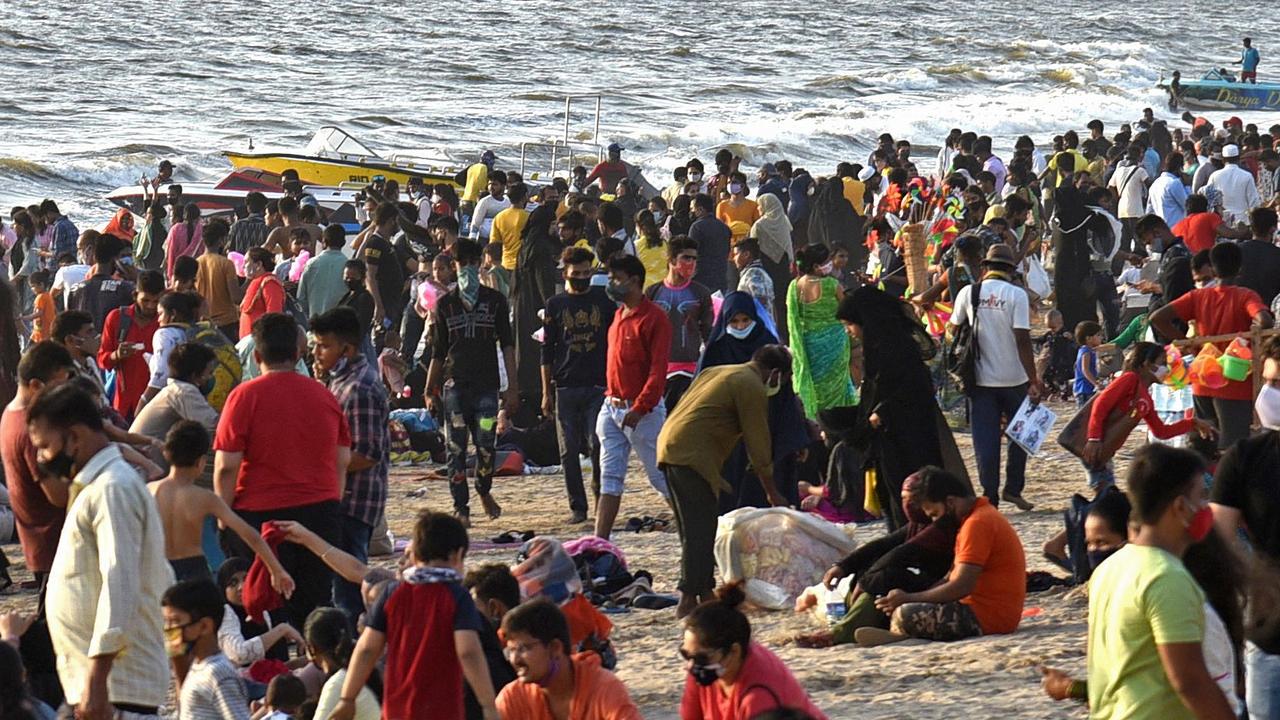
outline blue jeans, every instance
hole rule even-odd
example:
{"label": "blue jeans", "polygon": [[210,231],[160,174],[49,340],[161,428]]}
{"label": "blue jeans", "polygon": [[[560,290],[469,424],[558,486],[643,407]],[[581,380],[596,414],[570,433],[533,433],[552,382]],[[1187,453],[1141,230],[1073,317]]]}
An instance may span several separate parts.
{"label": "blue jeans", "polygon": [[1086,473],[1089,487],[1096,492],[1099,492],[1106,487],[1115,484],[1115,466],[1113,460],[1108,460],[1104,467],[1098,469],[1094,469],[1085,465]]}
{"label": "blue jeans", "polygon": [[496,437],[496,422],[498,410],[498,391],[459,387],[451,380],[445,383],[443,394],[447,448],[447,466],[451,477],[450,490],[456,512],[469,516],[469,490],[466,483],[466,453],[469,435],[475,449],[476,456],[475,471],[477,493],[485,497],[491,491]]}
{"label": "blue jeans", "polygon": [[650,412],[640,419],[635,428],[626,431],[622,430],[622,422],[630,407],[616,407],[606,399],[597,418],[596,431],[601,447],[601,494],[619,497],[623,494],[630,451],[634,448],[651,484],[664,498],[669,496],[665,477],[657,466],[657,439],[666,417],[665,405],[661,402]]}
{"label": "blue jeans", "polygon": [[555,389],[555,405],[557,434],[567,494],[569,498],[570,508],[573,512],[586,512],[588,508],[581,466],[581,450],[589,445],[593,464],[593,491],[598,496],[600,487],[600,441],[595,431],[595,426],[604,397],[604,388],[597,386],[585,387],[559,387]]}
{"label": "blue jeans", "polygon": [[1272,720],[1280,715],[1280,655],[1267,654],[1251,642],[1246,642],[1245,657],[1246,685],[1246,702],[1251,720]]}
{"label": "blue jeans", "polygon": [[[1012,419],[1026,396],[1027,384],[1010,387],[975,387],[970,397],[972,436],[979,477],[984,493],[993,506],[998,506],[1000,497],[1000,452],[1002,419]],[[1014,495],[1021,495],[1025,482],[1026,452],[1019,446],[1009,439],[1006,469],[1005,492]]]}
{"label": "blue jeans", "polygon": [[[341,520],[340,541],[337,548],[346,552],[362,562],[367,562],[369,541],[371,537],[372,527],[366,523],[344,513]],[[356,619],[365,609],[359,583],[349,582],[335,573],[332,582],[332,593],[334,605],[345,612],[348,616],[351,627],[354,631]]]}

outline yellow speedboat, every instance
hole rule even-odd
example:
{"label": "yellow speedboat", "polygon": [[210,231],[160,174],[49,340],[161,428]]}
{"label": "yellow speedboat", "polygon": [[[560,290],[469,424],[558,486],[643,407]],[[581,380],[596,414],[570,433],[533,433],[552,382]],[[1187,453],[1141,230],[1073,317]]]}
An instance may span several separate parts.
{"label": "yellow speedboat", "polygon": [[294,169],[303,183],[338,187],[369,184],[378,176],[388,180],[396,180],[403,188],[414,176],[429,184],[445,183],[458,187],[454,177],[468,166],[451,158],[424,156],[406,153],[393,154],[390,158],[383,158],[337,126],[324,126],[319,129],[305,149],[299,152],[254,152],[251,147],[249,152],[223,151],[224,155],[236,169],[252,167],[280,175],[287,169]]}

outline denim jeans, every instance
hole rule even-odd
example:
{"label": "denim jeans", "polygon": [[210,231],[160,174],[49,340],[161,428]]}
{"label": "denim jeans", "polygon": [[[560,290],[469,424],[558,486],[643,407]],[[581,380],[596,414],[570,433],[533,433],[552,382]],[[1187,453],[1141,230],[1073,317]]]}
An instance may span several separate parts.
{"label": "denim jeans", "polygon": [[[1000,454],[1002,418],[1012,419],[1026,396],[1027,384],[1010,387],[975,387],[970,397],[972,437],[979,478],[985,495],[993,506],[998,506],[1000,497]],[[1014,495],[1021,495],[1025,482],[1026,452],[1019,446],[1009,439],[1006,471],[1005,492]]]}
{"label": "denim jeans", "polygon": [[556,387],[555,392],[556,427],[561,459],[570,508],[574,512],[586,512],[588,508],[581,466],[581,450],[589,445],[593,463],[592,482],[593,491],[598,497],[600,486],[600,442],[594,428],[604,397],[604,388],[599,386],[585,387]]}
{"label": "denim jeans", "polygon": [[[369,541],[371,537],[372,527],[366,523],[343,513],[341,524],[341,537],[337,547],[362,562],[367,562]],[[364,610],[363,598],[360,591],[360,583],[349,582],[335,573],[332,583],[332,595],[334,605],[348,614],[350,628],[354,631],[356,619]]]}
{"label": "denim jeans", "polygon": [[602,405],[597,421],[596,431],[601,447],[601,493],[617,497],[623,494],[630,450],[634,448],[651,484],[664,498],[669,497],[665,477],[657,466],[657,439],[666,417],[665,405],[661,402],[650,412],[640,419],[635,428],[624,431],[622,423],[629,408],[614,406],[606,400]]}
{"label": "denim jeans", "polygon": [[1280,715],[1280,655],[1269,654],[1264,652],[1251,642],[1246,642],[1245,656],[1246,702],[1251,720],[1272,720]]}
{"label": "denim jeans", "polygon": [[1114,460],[1110,460],[1101,468],[1097,469],[1091,468],[1087,465],[1084,465],[1086,472],[1087,479],[1090,489],[1099,492],[1105,488],[1115,484],[1115,469]]}
{"label": "denim jeans", "polygon": [[451,478],[450,488],[455,511],[469,516],[469,490],[466,483],[466,453],[469,435],[476,451],[475,475],[476,492],[483,496],[489,494],[492,484],[498,403],[498,390],[475,389],[459,386],[450,381],[445,384],[443,395],[447,449],[447,465]]}

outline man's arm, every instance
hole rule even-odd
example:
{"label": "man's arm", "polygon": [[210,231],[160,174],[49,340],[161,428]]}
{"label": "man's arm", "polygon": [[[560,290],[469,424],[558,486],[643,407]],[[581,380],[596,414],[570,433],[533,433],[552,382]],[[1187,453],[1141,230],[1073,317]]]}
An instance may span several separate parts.
{"label": "man's arm", "polygon": [[1233,720],[1234,716],[1222,690],[1211,678],[1205,664],[1201,642],[1158,644],[1157,649],[1166,674],[1174,690],[1182,701],[1201,720]]}
{"label": "man's arm", "polygon": [[[455,650],[458,660],[462,667],[464,676],[487,720],[498,718],[495,702],[495,694],[486,659],[477,632],[473,630],[454,630]],[[347,696],[344,685],[344,697]]]}
{"label": "man's arm", "polygon": [[1035,367],[1034,353],[1031,342],[1030,331],[1026,329],[1015,329],[1014,333],[1020,362],[1027,376],[1029,384],[1028,395],[1033,401],[1038,400],[1043,391],[1043,387]]}
{"label": "man's arm", "polygon": [[337,445],[335,448],[335,471],[338,494],[340,499],[344,497],[345,491],[348,468],[351,465],[352,453],[350,446]]}
{"label": "man's arm", "polygon": [[213,480],[215,494],[229,507],[234,506],[236,483],[243,458],[243,453],[218,450],[215,454],[214,476]]}
{"label": "man's arm", "polygon": [[1186,335],[1178,331],[1173,321],[1180,318],[1173,304],[1166,304],[1152,313],[1149,318],[1149,326],[1165,338],[1176,339]]}
{"label": "man's arm", "polygon": [[365,285],[373,300],[374,308],[373,317],[374,331],[379,330],[386,315],[386,311],[382,303],[382,299],[378,288],[376,275],[377,275],[378,264],[365,259],[366,272]]}
{"label": "man's arm", "polygon": [[965,563],[957,563],[950,573],[947,581],[922,592],[912,593],[905,593],[899,596],[899,604],[911,602],[934,603],[940,604],[958,601],[972,594],[982,570],[981,566]]}

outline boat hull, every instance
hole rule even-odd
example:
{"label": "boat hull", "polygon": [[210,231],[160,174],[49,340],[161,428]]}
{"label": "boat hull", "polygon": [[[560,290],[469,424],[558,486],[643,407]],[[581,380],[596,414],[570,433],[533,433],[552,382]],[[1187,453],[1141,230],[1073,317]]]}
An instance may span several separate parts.
{"label": "boat hull", "polygon": [[1180,104],[1190,107],[1215,110],[1280,111],[1280,84],[1270,83],[1261,84],[1241,83],[1232,83],[1217,81],[1190,81],[1181,83]]}
{"label": "boat hull", "polygon": [[453,175],[425,168],[417,169],[409,162],[392,163],[380,158],[328,158],[286,153],[244,153],[224,151],[224,155],[235,168],[259,168],[278,175],[287,169],[296,170],[301,181],[305,184],[336,186],[355,184],[363,185],[372,182],[374,177],[380,175],[389,180],[396,180],[403,188],[412,177],[422,178],[428,184],[442,183],[457,187]]}

